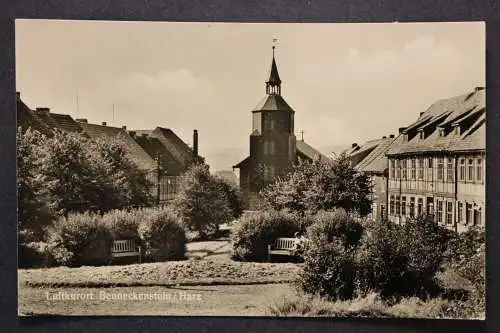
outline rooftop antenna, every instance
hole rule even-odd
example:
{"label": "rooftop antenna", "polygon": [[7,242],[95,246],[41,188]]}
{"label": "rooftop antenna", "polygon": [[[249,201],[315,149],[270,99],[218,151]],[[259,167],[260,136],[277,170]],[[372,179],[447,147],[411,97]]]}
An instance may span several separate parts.
{"label": "rooftop antenna", "polygon": [[77,91],[76,96],[76,106],[77,118],[79,118],[79,94]]}
{"label": "rooftop antenna", "polygon": [[112,123],[115,124],[115,105],[113,102],[112,107]]}

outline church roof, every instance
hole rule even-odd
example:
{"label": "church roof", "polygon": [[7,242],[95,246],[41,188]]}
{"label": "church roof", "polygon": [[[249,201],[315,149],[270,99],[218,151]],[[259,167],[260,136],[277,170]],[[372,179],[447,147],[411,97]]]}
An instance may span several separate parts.
{"label": "church roof", "polygon": [[264,97],[258,105],[252,110],[253,112],[260,111],[290,111],[294,112],[294,111],[287,103],[283,98],[281,95],[273,94]]}
{"label": "church roof", "polygon": [[296,141],[296,147],[297,153],[301,154],[311,160],[315,160],[319,158],[324,159],[328,159],[328,157],[327,157],[317,150],[303,141]]}

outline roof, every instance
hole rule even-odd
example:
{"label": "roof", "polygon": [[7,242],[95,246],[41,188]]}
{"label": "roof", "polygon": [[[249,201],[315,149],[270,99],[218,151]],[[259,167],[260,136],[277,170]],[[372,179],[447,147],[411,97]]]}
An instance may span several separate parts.
{"label": "roof", "polygon": [[52,130],[49,126],[39,119],[34,113],[22,100],[18,99],[17,102],[17,126],[20,127],[23,132],[30,128],[48,136],[52,135]]}
{"label": "roof", "polygon": [[266,82],[272,85],[280,85],[281,83],[281,79],[280,79],[274,55],[273,56],[269,80]]}
{"label": "roof", "polygon": [[[486,145],[485,138],[485,124],[486,120],[485,105],[485,88],[476,88],[473,92],[450,98],[441,100],[433,104],[423,113],[419,117],[415,122],[406,128],[387,152],[388,155],[409,154],[431,152],[441,152],[445,151],[449,152],[479,150],[484,150]],[[458,134],[453,129],[458,126],[460,130]],[[423,139],[419,136],[422,131]]]}
{"label": "roof", "polygon": [[387,167],[387,157],[385,154],[387,151],[396,140],[396,139],[391,137],[378,140],[377,146],[363,159],[355,166],[356,170],[364,172],[377,173],[383,173]]}
{"label": "roof", "polygon": [[382,139],[378,139],[370,140],[366,142],[360,146],[358,145],[355,147],[353,147],[346,151],[346,152],[349,157],[353,157],[357,155],[369,153],[374,149],[384,140],[385,140],[383,137]]}
{"label": "roof", "polygon": [[144,170],[152,170],[156,168],[155,160],[135,141],[133,137],[129,135],[127,131],[121,128],[102,125],[84,123],[83,121],[79,123],[85,133],[92,139],[114,139],[120,142],[128,153],[131,160],[140,168]]}
{"label": "roof", "polygon": [[235,168],[241,168],[250,161],[250,156],[247,157],[232,167]]}
{"label": "roof", "polygon": [[253,112],[258,111],[290,111],[294,112],[294,111],[287,103],[283,98],[281,95],[276,94],[272,94],[264,97],[258,105],[252,110]]}
{"label": "roof", "polygon": [[69,115],[62,114],[58,114],[47,111],[34,110],[33,113],[37,118],[38,120],[43,122],[49,127],[53,129],[58,129],[64,132],[77,133],[81,133],[83,130],[75,120]]}
{"label": "roof", "polygon": [[328,157],[327,157],[317,150],[303,141],[299,140],[300,141],[296,141],[296,145],[297,153],[301,154],[311,160],[315,160],[319,158],[324,159],[328,159]]}
{"label": "roof", "polygon": [[161,142],[158,138],[150,136],[144,133],[141,135],[136,135],[134,138],[138,144],[142,147],[153,160],[159,158],[162,167],[166,175],[179,175],[185,169],[174,157],[171,153]]}

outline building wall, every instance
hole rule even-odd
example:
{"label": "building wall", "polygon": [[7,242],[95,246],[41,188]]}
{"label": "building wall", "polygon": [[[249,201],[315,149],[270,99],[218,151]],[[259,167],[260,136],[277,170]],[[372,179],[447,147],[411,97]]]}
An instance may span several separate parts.
{"label": "building wall", "polygon": [[418,155],[403,157],[389,157],[389,184],[388,188],[389,200],[389,220],[398,223],[404,223],[408,217],[423,214],[429,214],[434,215],[437,223],[453,230],[460,231],[466,230],[470,225],[478,225],[484,227],[485,221],[485,157],[484,151],[455,154],[446,154]]}
{"label": "building wall", "polygon": [[382,173],[380,174],[373,174],[370,176],[372,184],[372,192],[371,196],[372,202],[371,209],[372,209],[371,213],[369,217],[375,220],[381,220],[387,218],[387,177]]}

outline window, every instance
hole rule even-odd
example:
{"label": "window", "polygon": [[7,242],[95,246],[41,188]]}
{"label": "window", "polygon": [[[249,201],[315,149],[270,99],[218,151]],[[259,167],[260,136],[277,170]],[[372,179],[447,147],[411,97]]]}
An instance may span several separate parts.
{"label": "window", "polygon": [[428,174],[427,176],[428,180],[433,180],[433,160],[432,158],[428,158]]}
{"label": "window", "polygon": [[270,165],[266,165],[265,167],[264,165],[264,179],[267,181],[273,181],[274,179],[275,174],[275,170],[274,166]]}
{"label": "window", "polygon": [[453,182],[454,180],[453,160],[452,158],[448,158],[447,163],[447,181],[449,182]]}
{"label": "window", "polygon": [[271,115],[267,115],[265,119],[264,126],[265,130],[274,130],[274,119],[272,119]]}
{"label": "window", "polygon": [[475,226],[479,225],[481,222],[481,211],[480,209],[476,209],[475,211],[474,209],[474,220],[473,222]]}
{"label": "window", "polygon": [[438,158],[437,165],[437,179],[439,180],[443,180],[444,174],[444,162],[443,158]]}
{"label": "window", "polygon": [[460,159],[460,172],[459,177],[461,181],[465,181],[466,177],[465,175],[466,173],[465,163],[465,159],[461,158],[463,159]]}
{"label": "window", "polygon": [[438,223],[442,223],[443,207],[443,201],[439,200],[437,202],[437,221]]}
{"label": "window", "polygon": [[462,202],[458,202],[457,205],[457,221],[460,223],[464,222],[463,221],[463,206]]}
{"label": "window", "polygon": [[401,162],[400,160],[396,160],[396,178],[399,179],[400,177],[400,162]]}
{"label": "window", "polygon": [[401,199],[401,215],[406,216],[407,212],[406,211],[406,196],[402,196]]}
{"label": "window", "polygon": [[424,179],[424,158],[423,160],[422,158],[418,160],[418,179]]}
{"label": "window", "polygon": [[474,179],[474,160],[472,159],[468,159],[468,179],[469,181],[473,181]]}
{"label": "window", "polygon": [[477,181],[481,182],[483,181],[482,170],[483,170],[482,165],[482,159],[480,158],[478,158],[476,162],[476,173]]}
{"label": "window", "polygon": [[390,162],[390,178],[395,178],[395,162],[396,161],[392,160]]}
{"label": "window", "polygon": [[421,216],[423,212],[423,200],[422,198],[418,198],[417,213],[418,216]]}
{"label": "window", "polygon": [[415,180],[416,178],[416,161],[415,159],[411,159],[411,174],[410,176],[412,180]]}
{"label": "window", "polygon": [[449,225],[453,224],[453,202],[447,202],[446,220],[446,224]]}
{"label": "window", "polygon": [[402,175],[402,179],[406,179],[407,177],[407,160],[403,160],[401,161]]}
{"label": "window", "polygon": [[396,211],[396,215],[398,215],[399,217],[400,213],[400,197],[398,196],[396,196],[395,207]]}
{"label": "window", "polygon": [[415,215],[415,197],[410,197],[410,201],[409,212],[410,217],[414,217]]}
{"label": "window", "polygon": [[390,198],[390,215],[394,215],[394,203],[395,205],[394,199],[395,201],[394,195],[391,195]]}
{"label": "window", "polygon": [[265,141],[264,144],[264,154],[267,155],[274,155],[275,153],[275,145],[274,141]]}
{"label": "window", "polygon": [[472,204],[468,203],[466,203],[466,225],[470,224],[472,221]]}

